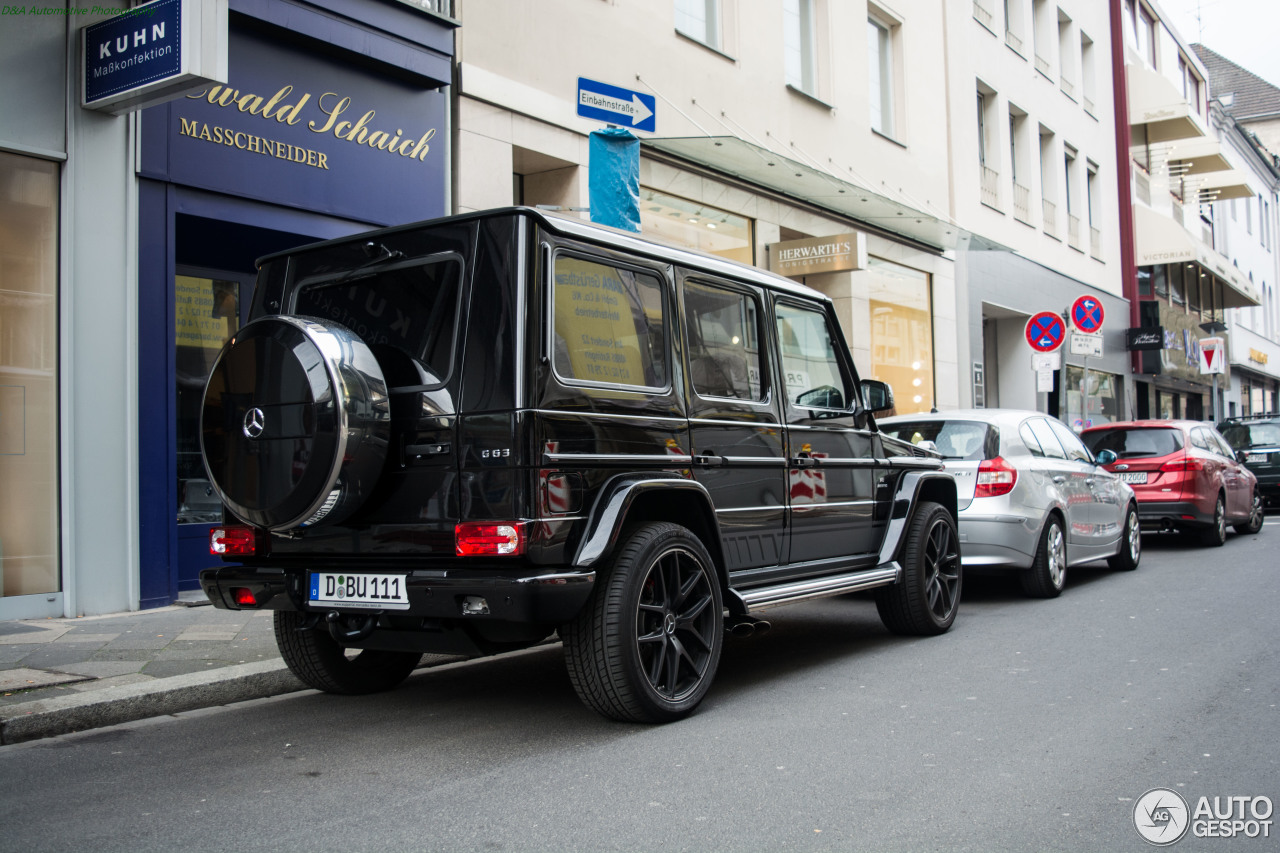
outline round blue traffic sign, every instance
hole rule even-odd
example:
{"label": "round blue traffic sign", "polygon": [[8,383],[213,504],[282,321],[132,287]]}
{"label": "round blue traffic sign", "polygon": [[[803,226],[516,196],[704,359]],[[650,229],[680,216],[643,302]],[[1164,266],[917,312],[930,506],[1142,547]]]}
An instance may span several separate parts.
{"label": "round blue traffic sign", "polygon": [[1032,316],[1027,322],[1024,333],[1027,341],[1036,352],[1053,352],[1062,346],[1066,332],[1066,325],[1061,316],[1051,311],[1042,311]]}
{"label": "round blue traffic sign", "polygon": [[1071,313],[1072,322],[1076,329],[1083,333],[1092,334],[1098,332],[1103,324],[1105,313],[1102,305],[1096,298],[1089,296],[1081,296],[1075,300],[1072,306]]}

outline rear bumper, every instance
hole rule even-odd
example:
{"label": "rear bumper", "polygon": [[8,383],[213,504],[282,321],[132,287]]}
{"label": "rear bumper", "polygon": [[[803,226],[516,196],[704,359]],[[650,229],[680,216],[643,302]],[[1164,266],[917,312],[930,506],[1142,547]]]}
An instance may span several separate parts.
{"label": "rear bumper", "polygon": [[1213,513],[1212,506],[1207,513],[1197,503],[1186,501],[1158,501],[1145,503],[1140,500],[1138,504],[1140,528],[1150,530],[1157,530],[1186,527],[1200,527],[1213,525]]}
{"label": "rear bumper", "polygon": [[[461,620],[467,622],[499,622],[557,626],[575,617],[594,587],[594,571],[547,572],[535,573],[533,569],[507,574],[446,570],[412,570],[404,572],[409,608],[386,611],[398,617],[419,617],[431,620]],[[327,613],[336,609],[343,613],[366,614],[374,611],[361,608],[340,609],[329,605],[312,606],[305,600],[309,575],[305,569],[252,566],[222,566],[201,570],[199,577],[202,589],[217,608],[237,610],[252,609],[287,610]],[[232,589],[246,589],[253,595],[254,605],[237,605]],[[473,605],[464,614],[463,601],[483,598],[487,611],[479,614]],[[359,566],[347,571],[360,572]]]}
{"label": "rear bumper", "polygon": [[959,519],[959,531],[961,542],[962,564],[966,567],[982,567],[1019,569],[1029,567],[1033,562],[1040,538],[1040,519],[1011,513],[978,515],[961,511]]}

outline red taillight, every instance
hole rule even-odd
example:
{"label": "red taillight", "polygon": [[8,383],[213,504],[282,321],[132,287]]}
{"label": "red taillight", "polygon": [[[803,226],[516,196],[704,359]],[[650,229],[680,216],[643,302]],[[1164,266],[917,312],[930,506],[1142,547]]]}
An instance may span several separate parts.
{"label": "red taillight", "polygon": [[210,531],[209,548],[211,554],[221,556],[252,556],[256,553],[258,544],[258,531],[254,527],[237,525],[216,527]]}
{"label": "red taillight", "polygon": [[460,523],[455,526],[455,537],[456,555],[461,556],[515,556],[524,554],[526,539],[525,530],[526,522],[486,522],[484,523]]}
{"label": "red taillight", "polygon": [[1191,456],[1183,456],[1183,457],[1164,463],[1160,468],[1160,472],[1179,472],[1200,471],[1204,470],[1204,463],[1201,459]]}
{"label": "red taillight", "polygon": [[231,595],[236,605],[254,607],[258,604],[255,594],[250,589],[238,587],[230,590]]}
{"label": "red taillight", "polygon": [[1001,457],[981,461],[978,470],[974,498],[999,496],[1007,494],[1012,491],[1017,480],[1017,470]]}

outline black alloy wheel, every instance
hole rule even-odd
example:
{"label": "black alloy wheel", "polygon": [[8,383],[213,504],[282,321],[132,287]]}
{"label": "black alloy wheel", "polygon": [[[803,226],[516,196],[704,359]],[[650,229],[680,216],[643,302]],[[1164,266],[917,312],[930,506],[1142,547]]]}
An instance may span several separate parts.
{"label": "black alloy wheel", "polygon": [[953,623],[958,609],[962,586],[961,560],[955,519],[944,506],[922,500],[909,524],[901,556],[902,576],[898,583],[879,589],[876,596],[877,609],[884,625],[894,633],[908,635],[931,635],[945,633]]}
{"label": "black alloy wheel", "polygon": [[705,546],[690,531],[672,523],[652,523],[636,529],[622,546],[579,617],[562,629],[570,679],[584,703],[608,717],[631,722],[668,722],[688,715],[706,695],[717,667],[723,640],[723,608],[720,584]]}

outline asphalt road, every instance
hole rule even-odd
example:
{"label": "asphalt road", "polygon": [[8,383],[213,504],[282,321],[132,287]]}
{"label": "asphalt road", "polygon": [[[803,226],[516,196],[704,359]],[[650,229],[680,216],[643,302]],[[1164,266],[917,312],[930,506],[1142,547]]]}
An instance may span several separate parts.
{"label": "asphalt road", "polygon": [[[1280,519],[1272,515],[1259,537],[1230,536],[1223,549],[1190,548],[1182,540],[1148,536],[1142,564],[1135,573],[1112,573],[1102,565],[1072,571],[1063,597],[1048,602],[1024,599],[1013,579],[968,578],[960,617],[949,635],[923,640],[895,638],[882,629],[870,598],[846,597],[772,610],[774,630],[765,637],[728,640],[716,685],[697,714],[679,723],[653,728],[609,722],[586,710],[572,693],[558,646],[422,671],[394,693],[349,699],[309,692],[0,748],[0,850],[35,851],[742,851],[811,850],[1134,851],[1151,849],[1133,827],[1134,802],[1151,788],[1170,787],[1195,807],[1199,797],[1280,797],[1278,626]],[[1274,831],[1269,839],[1184,837],[1173,850],[1278,850]]]}

